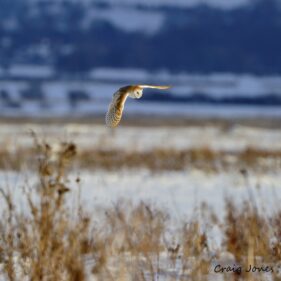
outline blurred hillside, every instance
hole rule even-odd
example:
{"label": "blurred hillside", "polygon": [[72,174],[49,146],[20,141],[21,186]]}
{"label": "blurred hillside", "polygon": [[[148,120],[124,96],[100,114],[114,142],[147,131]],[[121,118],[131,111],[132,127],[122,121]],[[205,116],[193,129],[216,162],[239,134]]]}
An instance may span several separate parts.
{"label": "blurred hillside", "polygon": [[173,88],[164,94],[148,90],[141,102],[130,100],[125,114],[133,116],[146,114],[151,115],[214,117],[232,118],[237,117],[281,117],[281,93],[281,0],[112,0],[0,0],[0,116],[14,116],[48,117],[104,115],[113,94],[119,87],[133,83],[173,84]]}
{"label": "blurred hillside", "polygon": [[[200,5],[193,5],[196,1],[116,1],[74,1],[0,0],[0,65],[2,69],[2,76],[13,64],[46,65],[52,67],[59,75],[85,73],[96,67],[140,68],[151,71],[165,69],[174,72],[210,73],[215,72],[250,73],[261,75],[281,74],[281,58],[280,54],[281,44],[281,14],[280,1],[274,0],[264,0],[248,1],[240,5],[207,5],[202,1]],[[236,1],[224,1],[232,4]]]}

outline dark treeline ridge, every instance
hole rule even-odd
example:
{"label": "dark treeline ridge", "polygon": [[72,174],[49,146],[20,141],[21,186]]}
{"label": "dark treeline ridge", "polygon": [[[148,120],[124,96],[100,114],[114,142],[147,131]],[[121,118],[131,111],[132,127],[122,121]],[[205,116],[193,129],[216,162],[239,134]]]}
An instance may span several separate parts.
{"label": "dark treeline ridge", "polygon": [[[40,1],[0,0],[0,63],[2,67],[8,67],[14,63],[45,64],[53,66],[58,72],[67,73],[81,73],[86,72],[95,67],[131,67],[144,68],[151,71],[165,68],[173,72],[185,71],[195,73],[225,72],[240,73],[250,72],[258,75],[281,74],[281,6],[279,0],[258,0],[249,5],[230,10],[225,10],[205,5],[201,5],[183,9],[163,7],[155,8],[165,15],[165,23],[157,33],[151,34],[139,32],[127,32],[116,27],[108,21],[92,19],[86,28],[83,24],[87,15],[88,9],[83,2],[66,1],[56,4],[59,9],[53,9],[54,1]],[[111,9],[110,5],[96,5],[96,9]],[[136,7],[136,9],[151,9],[153,8]]]}

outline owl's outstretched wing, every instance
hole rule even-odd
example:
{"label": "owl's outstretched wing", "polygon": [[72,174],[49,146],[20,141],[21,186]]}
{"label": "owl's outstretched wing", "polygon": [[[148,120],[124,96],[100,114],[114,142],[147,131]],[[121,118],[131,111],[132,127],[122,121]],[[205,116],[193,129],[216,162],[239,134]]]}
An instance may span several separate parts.
{"label": "owl's outstretched wing", "polygon": [[[114,94],[106,115],[106,125],[109,127],[113,128],[117,126],[121,120],[124,107],[127,97],[130,96],[136,98],[140,98],[142,95],[142,89],[149,88],[164,90],[170,88],[170,86],[165,86],[145,85],[131,85],[120,88],[115,94]],[[141,92],[138,92],[138,90],[141,90]]]}
{"label": "owl's outstretched wing", "polygon": [[111,102],[108,109],[106,116],[106,125],[109,127],[113,128],[117,126],[121,120],[125,102],[128,96],[128,92],[120,89],[114,94]]}
{"label": "owl's outstretched wing", "polygon": [[171,86],[163,86],[149,85],[139,85],[137,86],[143,89],[147,88],[158,89],[163,90],[171,88]]}

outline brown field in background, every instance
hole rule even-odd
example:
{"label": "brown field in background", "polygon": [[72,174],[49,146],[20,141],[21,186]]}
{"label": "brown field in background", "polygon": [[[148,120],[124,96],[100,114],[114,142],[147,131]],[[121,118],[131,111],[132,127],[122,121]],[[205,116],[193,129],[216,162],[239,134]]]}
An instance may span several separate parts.
{"label": "brown field in background", "polygon": [[[217,126],[226,130],[235,125],[246,126],[256,128],[262,128],[281,129],[281,118],[237,118],[239,117],[231,118],[207,118],[201,117],[195,118],[174,116],[176,117],[166,116],[157,116],[143,115],[134,117],[128,116],[124,116],[120,125],[125,127],[132,126],[136,127],[140,126],[145,127],[178,127],[201,126]],[[75,117],[67,116],[69,117],[54,118],[50,117],[46,118],[20,117],[22,118],[14,117],[0,117],[0,124],[24,124],[28,123],[41,124],[66,124],[73,123],[82,124],[105,125],[105,116],[101,116],[93,115],[94,116]]]}
{"label": "brown field in background", "polygon": [[[105,150],[101,149],[93,149],[85,148],[80,150],[74,143],[72,148],[77,150],[77,154],[72,163],[75,168],[88,169],[88,170],[95,169],[117,170],[125,168],[128,169],[146,168],[152,171],[181,170],[192,168],[201,169],[205,171],[215,171],[213,172],[247,169],[262,171],[278,171],[281,167],[281,150],[264,150],[250,147],[238,152],[226,151],[216,151],[208,147],[202,148],[195,148],[182,150],[170,149],[155,149],[148,151]],[[11,152],[11,151],[3,147],[0,150],[0,169],[4,169],[20,171],[23,167],[28,166],[29,169],[36,169],[36,158],[34,148],[19,148]],[[52,155],[52,146],[43,143],[40,145],[47,145]],[[61,147],[65,147],[65,143],[61,143]]]}

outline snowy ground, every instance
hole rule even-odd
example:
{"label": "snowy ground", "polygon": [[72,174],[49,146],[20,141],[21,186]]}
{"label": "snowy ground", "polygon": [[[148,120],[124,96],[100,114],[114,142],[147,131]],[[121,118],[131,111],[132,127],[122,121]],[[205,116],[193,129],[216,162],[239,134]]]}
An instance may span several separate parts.
{"label": "snowy ground", "polygon": [[[281,174],[273,171],[252,171],[246,176],[234,169],[230,171],[208,172],[189,167],[179,171],[153,172],[145,169],[104,170],[75,170],[70,173],[68,185],[72,191],[66,195],[67,203],[72,210],[80,199],[83,206],[92,215],[96,209],[94,221],[98,223],[104,216],[103,208],[112,207],[120,201],[127,201],[131,204],[146,202],[168,213],[172,221],[171,231],[184,222],[195,216],[200,220],[200,206],[206,202],[221,221],[224,216],[226,198],[240,205],[245,201],[255,205],[262,215],[273,214],[280,210],[281,190]],[[234,125],[226,130],[217,126],[165,127],[120,127],[114,132],[99,125],[80,124],[48,125],[30,124],[0,124],[0,147],[4,146],[11,151],[18,147],[28,147],[32,145],[32,141],[28,132],[32,130],[36,132],[39,138],[45,138],[51,145],[55,145],[62,141],[72,141],[76,143],[79,149],[90,148],[119,149],[143,151],[158,148],[172,148],[181,149],[199,147],[209,147],[216,150],[238,151],[248,147],[272,150],[281,150],[281,131],[277,129],[258,128]],[[0,185],[11,191],[17,203],[15,208],[26,212],[26,202],[22,193],[22,185],[34,188],[37,179],[33,173],[25,166],[21,173],[5,171],[0,171]],[[216,227],[209,229],[208,236],[214,248],[219,248],[223,239],[221,231]],[[161,257],[166,270],[161,273],[158,280],[167,280],[168,275],[177,273],[176,268],[169,270],[165,263],[165,257]],[[209,280],[223,280],[223,275],[211,275]],[[90,269],[93,264],[93,260],[87,260],[86,263]],[[0,214],[4,205],[1,201]],[[81,180],[78,184],[76,181],[78,176]]]}
{"label": "snowy ground", "polygon": [[[281,177],[278,173],[267,171],[251,172],[247,180],[238,170],[214,172],[210,173],[192,168],[188,166],[185,170],[153,173],[153,171],[132,169],[113,171],[100,170],[90,171],[82,170],[74,171],[70,179],[70,184],[74,186],[72,194],[76,197],[78,188],[74,181],[78,175],[81,179],[81,197],[85,206],[91,208],[100,205],[108,206],[115,203],[121,199],[132,200],[133,202],[148,201],[165,208],[168,212],[179,219],[183,219],[185,215],[190,215],[193,210],[203,202],[210,204],[220,215],[223,208],[225,197],[230,197],[239,202],[246,200],[257,200],[262,208],[269,206],[271,211],[274,206],[278,206],[277,202],[281,195],[280,182]],[[29,147],[33,145],[29,132],[31,130],[35,131],[40,139],[44,139],[55,148],[61,141],[71,141],[78,145],[78,149],[119,149],[129,151],[147,151],[158,148],[169,149],[208,148],[220,151],[239,151],[249,147],[257,149],[272,150],[281,150],[281,131],[277,129],[255,128],[240,126],[233,126],[227,130],[214,126],[170,127],[120,127],[114,133],[103,126],[82,124],[48,125],[29,124],[21,125],[2,125],[0,127],[0,145],[11,152],[17,147]],[[15,190],[15,186],[22,185],[23,179],[27,178],[31,185],[35,181],[26,166],[21,174],[1,172],[0,179],[3,185],[7,184]]]}
{"label": "snowy ground", "polygon": [[[147,170],[104,171],[98,170],[93,172],[83,171],[76,172],[81,179],[80,184],[75,183],[76,177],[74,173],[69,179],[69,186],[73,187],[66,197],[70,209],[74,210],[79,198],[84,209],[90,214],[94,214],[94,222],[98,225],[102,222],[105,214],[104,210],[108,208],[112,209],[118,203],[123,202],[135,205],[140,202],[150,203],[153,207],[158,208],[169,214],[170,220],[167,237],[172,236],[183,223],[195,217],[198,221],[202,218],[202,225],[207,224],[202,216],[201,207],[203,203],[207,204],[221,222],[224,218],[226,198],[240,206],[245,201],[258,207],[258,212],[263,215],[272,215],[280,211],[281,190],[280,186],[281,176],[277,173],[268,173],[250,174],[248,178],[243,177],[238,171],[215,173],[206,173],[199,170],[190,169],[186,171],[153,173]],[[9,183],[9,188],[15,197],[17,204],[17,209],[25,212],[25,201],[21,189],[23,182],[32,187],[35,180],[33,175],[29,173],[20,174],[0,172],[1,184]],[[224,237],[217,224],[208,228],[208,239],[211,245],[210,249],[211,253],[221,248]],[[170,265],[166,253],[159,259],[163,270],[155,280],[166,280],[170,274],[177,276],[180,271]],[[227,256],[221,258],[220,262],[213,260],[210,269],[210,275],[208,280],[224,280],[222,274],[214,274],[213,269],[216,265],[221,263],[232,266],[235,261],[232,255],[230,261]],[[85,258],[85,264],[90,273],[94,260]],[[112,258],[112,263],[110,270],[115,270],[116,259]],[[86,280],[98,280],[93,277]],[[131,261],[132,257],[127,258]]]}
{"label": "snowy ground", "polygon": [[[257,174],[253,173],[246,178],[237,171],[230,172],[208,173],[199,170],[191,169],[185,171],[152,173],[146,170],[103,171],[99,170],[94,172],[82,171],[73,174],[69,179],[69,185],[72,191],[67,195],[70,205],[77,203],[77,198],[80,197],[84,207],[91,212],[101,207],[111,207],[118,202],[122,200],[136,204],[140,202],[147,202],[166,211],[175,220],[182,221],[190,217],[196,209],[200,208],[202,203],[207,203],[222,220],[224,213],[225,199],[229,198],[238,204],[248,200],[251,204],[257,204],[260,210],[265,214],[270,214],[278,210],[281,197],[281,175],[276,173],[261,173]],[[14,195],[20,203],[18,206],[24,210],[24,202],[22,198],[22,188],[23,182],[31,186],[36,182],[36,178],[31,174],[27,172],[22,175],[14,173],[1,172],[0,176],[2,184],[10,187]],[[78,175],[81,180],[81,184],[74,183]]]}
{"label": "snowy ground", "polygon": [[281,130],[277,129],[251,127],[239,125],[233,125],[226,129],[215,125],[176,127],[127,127],[120,125],[116,130],[111,130],[102,125],[81,124],[77,123],[63,124],[58,125],[54,124],[35,124],[31,123],[21,124],[2,124],[0,126],[0,143],[1,147],[12,151],[16,148],[21,147],[29,147],[33,145],[33,141],[30,135],[31,131],[35,132],[39,138],[47,141],[52,144],[56,144],[62,141],[70,141],[76,143],[79,149],[92,148],[97,148],[105,150],[110,149],[120,149],[130,151],[142,151],[151,150],[155,148],[178,149],[201,148],[208,148],[220,151],[239,151],[249,147],[258,149],[271,150],[281,150]]}

